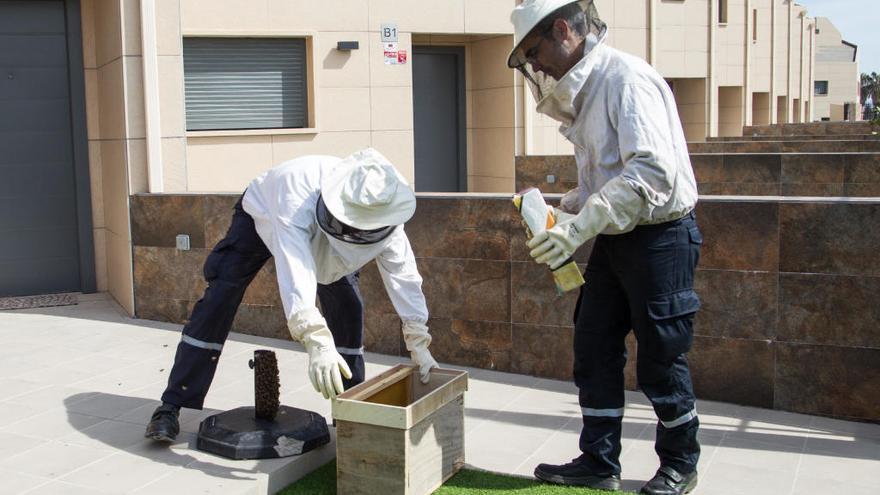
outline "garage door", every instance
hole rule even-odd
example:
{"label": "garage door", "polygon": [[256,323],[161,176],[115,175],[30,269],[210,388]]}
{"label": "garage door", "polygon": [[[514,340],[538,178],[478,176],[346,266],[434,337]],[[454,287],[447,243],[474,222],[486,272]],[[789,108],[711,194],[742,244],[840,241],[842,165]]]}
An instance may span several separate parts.
{"label": "garage door", "polygon": [[60,1],[0,1],[0,296],[26,295],[80,290],[80,282],[76,190],[73,155],[67,42],[64,3]]}

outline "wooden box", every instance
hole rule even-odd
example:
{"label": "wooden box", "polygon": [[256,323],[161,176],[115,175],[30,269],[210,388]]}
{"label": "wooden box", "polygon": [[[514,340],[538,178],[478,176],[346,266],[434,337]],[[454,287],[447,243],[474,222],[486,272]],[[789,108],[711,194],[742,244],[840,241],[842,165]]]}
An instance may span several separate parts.
{"label": "wooden box", "polygon": [[333,417],[336,421],[337,477],[338,494],[429,495],[464,465],[464,393],[467,388],[467,372],[445,369],[432,369],[429,384],[421,384],[415,367],[401,364],[339,395],[333,403]]}

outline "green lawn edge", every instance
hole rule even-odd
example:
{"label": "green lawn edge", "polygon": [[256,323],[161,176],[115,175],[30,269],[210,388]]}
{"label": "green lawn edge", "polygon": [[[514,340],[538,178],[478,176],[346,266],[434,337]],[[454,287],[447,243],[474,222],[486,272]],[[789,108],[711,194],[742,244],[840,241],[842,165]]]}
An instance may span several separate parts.
{"label": "green lawn edge", "polygon": [[[627,492],[613,492],[547,484],[531,479],[515,477],[482,471],[462,469],[434,493],[434,495],[495,495],[501,493],[510,493],[520,495],[621,495]],[[336,465],[335,460],[328,463],[279,492],[278,495],[336,495]]]}

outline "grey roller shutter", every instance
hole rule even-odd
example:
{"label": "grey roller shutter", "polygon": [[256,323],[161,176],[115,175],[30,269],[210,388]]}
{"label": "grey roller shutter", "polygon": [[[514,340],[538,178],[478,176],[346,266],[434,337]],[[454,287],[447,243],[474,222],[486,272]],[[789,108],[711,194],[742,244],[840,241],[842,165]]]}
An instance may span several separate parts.
{"label": "grey roller shutter", "polygon": [[186,113],[187,130],[214,130],[300,128],[307,127],[308,115],[307,69],[305,40],[301,38],[268,39],[258,38],[184,38],[183,43]]}

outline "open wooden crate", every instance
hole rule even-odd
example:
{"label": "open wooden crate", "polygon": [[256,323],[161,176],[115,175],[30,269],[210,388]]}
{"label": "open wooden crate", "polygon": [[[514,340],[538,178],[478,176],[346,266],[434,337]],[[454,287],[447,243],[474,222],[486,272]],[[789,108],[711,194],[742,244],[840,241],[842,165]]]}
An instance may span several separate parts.
{"label": "open wooden crate", "polygon": [[336,421],[337,475],[337,492],[341,494],[423,495],[431,493],[460,469],[464,462],[464,393],[467,389],[467,372],[434,368],[428,384],[421,384],[416,367],[401,364],[339,395],[333,403],[333,417]]}

